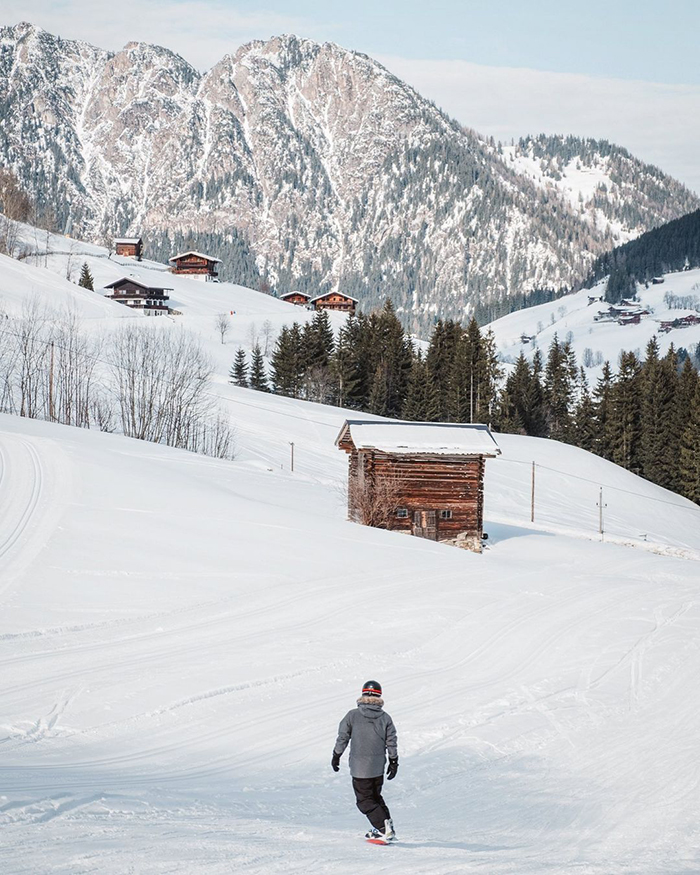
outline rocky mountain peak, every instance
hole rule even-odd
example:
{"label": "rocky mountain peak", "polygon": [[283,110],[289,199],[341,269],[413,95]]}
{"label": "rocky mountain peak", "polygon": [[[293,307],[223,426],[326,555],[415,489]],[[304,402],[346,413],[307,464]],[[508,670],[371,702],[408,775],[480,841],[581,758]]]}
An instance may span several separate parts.
{"label": "rocky mountain peak", "polygon": [[[5,108],[0,155],[40,204],[50,204],[61,229],[96,239],[138,232],[147,239],[150,255],[164,259],[183,245],[212,250],[223,260],[223,276],[253,286],[263,278],[281,291],[296,287],[316,292],[340,285],[369,307],[391,295],[407,324],[418,329],[431,325],[436,315],[460,318],[475,310],[491,315],[522,304],[526,296],[569,287],[585,274],[596,255],[614,245],[622,234],[634,235],[700,204],[684,187],[622,151],[600,144],[535,138],[512,147],[500,147],[455,123],[371,57],[288,34],[246,44],[202,75],[178,55],[162,47],[132,41],[116,54],[58,38],[23,23],[0,33],[0,97]],[[41,46],[27,53],[28,40]]]}

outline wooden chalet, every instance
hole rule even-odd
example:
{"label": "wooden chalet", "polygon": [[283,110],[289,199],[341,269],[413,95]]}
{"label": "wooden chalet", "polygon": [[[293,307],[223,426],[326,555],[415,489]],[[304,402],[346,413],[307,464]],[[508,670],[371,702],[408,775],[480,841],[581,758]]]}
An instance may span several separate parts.
{"label": "wooden chalet", "polygon": [[338,291],[332,291],[320,295],[310,299],[309,304],[315,310],[332,310],[350,313],[353,316],[359,301],[353,297]]}
{"label": "wooden chalet", "polygon": [[116,238],[114,241],[116,255],[135,258],[140,261],[142,257],[142,240],[140,237],[128,238]]}
{"label": "wooden chalet", "polygon": [[172,256],[169,260],[173,265],[170,269],[173,274],[180,275],[185,275],[191,278],[209,281],[218,281],[218,272],[217,265],[221,263],[220,259],[195,251],[189,251]]}
{"label": "wooden chalet", "polygon": [[166,302],[170,299],[168,293],[173,289],[150,287],[130,277],[125,277],[105,286],[106,289],[111,289],[112,293],[109,298],[132,308],[144,311],[144,315],[163,315],[169,313],[169,308]]}
{"label": "wooden chalet", "polygon": [[348,511],[351,520],[368,525],[400,531],[420,537],[449,543],[480,553],[483,539],[483,489],[486,458],[497,457],[501,452],[488,427],[481,424],[447,424],[437,423],[346,420],[336,440],[336,446],[349,454]]}
{"label": "wooden chalet", "polygon": [[312,296],[302,291],[296,290],[280,295],[280,300],[300,306],[308,306]]}
{"label": "wooden chalet", "polygon": [[618,317],[618,324],[623,325],[640,324],[641,320],[641,313],[631,313],[629,314],[623,314]]}

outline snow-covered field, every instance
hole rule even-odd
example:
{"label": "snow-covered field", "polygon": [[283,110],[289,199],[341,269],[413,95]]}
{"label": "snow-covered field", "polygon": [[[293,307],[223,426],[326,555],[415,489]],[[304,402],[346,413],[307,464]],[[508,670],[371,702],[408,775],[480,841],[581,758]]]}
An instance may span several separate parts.
{"label": "snow-covered field", "polygon": [[[231,387],[220,372],[215,389],[237,429],[237,459],[225,462],[106,434],[0,415],[0,869],[4,873],[345,873],[364,871],[407,873],[695,873],[700,871],[700,735],[697,730],[700,623],[700,508],[577,448],[531,438],[500,436],[503,456],[487,463],[486,516],[489,548],[480,555],[346,522],[343,493],[347,457],[333,446],[344,411]],[[380,680],[399,734],[400,770],[385,791],[401,842],[390,849],[363,844],[364,819],[355,809],[345,757],[338,776],[329,767],[338,722],[370,676]],[[179,281],[177,303],[214,352],[219,344],[210,322],[224,300],[195,296],[224,295],[237,314],[241,339],[263,314],[297,317],[303,312],[250,291]],[[535,523],[530,522],[531,462],[536,466]],[[94,322],[123,317],[126,309],[107,302],[109,313]],[[604,498],[604,542],[598,531],[600,487]],[[290,471],[290,441],[295,443],[295,471]],[[8,296],[0,269],[0,302]]]}
{"label": "snow-covered field", "polygon": [[[610,306],[603,302],[588,304],[589,296],[602,295],[605,288],[605,281],[590,290],[585,289],[552,302],[509,314],[491,323],[499,352],[507,360],[514,361],[522,350],[530,360],[538,347],[546,359],[547,350],[556,332],[560,341],[570,339],[579,365],[584,363],[585,349],[589,348],[598,364],[586,369],[591,386],[600,375],[603,361],[609,360],[613,370],[617,369],[619,351],[624,350],[637,350],[643,358],[646,344],[656,334],[662,356],[672,344],[677,348],[694,349],[700,341],[700,325],[673,329],[667,333],[659,333],[660,321],[670,321],[693,312],[687,309],[669,309],[663,298],[668,293],[679,297],[696,296],[700,306],[700,269],[667,274],[662,285],[638,285],[639,303],[652,311],[650,315],[642,317],[639,325],[620,325],[615,322],[596,322],[593,317]],[[523,334],[536,339],[525,343],[520,340]]]}

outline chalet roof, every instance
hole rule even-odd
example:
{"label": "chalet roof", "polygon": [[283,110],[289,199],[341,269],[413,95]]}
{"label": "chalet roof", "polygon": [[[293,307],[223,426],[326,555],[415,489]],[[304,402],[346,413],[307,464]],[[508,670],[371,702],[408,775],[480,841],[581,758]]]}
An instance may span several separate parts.
{"label": "chalet roof", "polygon": [[346,420],[336,440],[336,445],[348,440],[358,449],[374,449],[384,452],[398,454],[428,454],[494,457],[502,453],[487,425],[483,424],[428,423],[418,422],[401,422],[386,420]]}
{"label": "chalet roof", "polygon": [[278,297],[282,300],[288,297],[295,295],[302,296],[310,300],[311,295],[302,291],[295,290],[283,294]]}
{"label": "chalet roof", "polygon": [[117,280],[116,280],[109,284],[107,284],[102,288],[109,289],[115,289],[116,287],[125,283],[130,283],[137,286],[145,291],[173,291],[173,288],[155,287],[147,286],[147,285],[132,277],[123,277]]}
{"label": "chalet roof", "polygon": [[180,253],[170,258],[169,257],[169,261],[175,261],[185,257],[189,255],[193,255],[204,259],[212,262],[221,263],[220,259],[202,253],[197,251],[188,251],[186,252]]}
{"label": "chalet roof", "polygon": [[310,299],[310,304],[334,294],[342,295],[341,296],[353,301],[359,304],[359,300],[355,298],[344,292],[334,290],[316,296]]}
{"label": "chalet roof", "polygon": [[126,237],[122,238],[114,238],[113,242],[116,244],[138,244],[142,243],[142,238],[138,237]]}

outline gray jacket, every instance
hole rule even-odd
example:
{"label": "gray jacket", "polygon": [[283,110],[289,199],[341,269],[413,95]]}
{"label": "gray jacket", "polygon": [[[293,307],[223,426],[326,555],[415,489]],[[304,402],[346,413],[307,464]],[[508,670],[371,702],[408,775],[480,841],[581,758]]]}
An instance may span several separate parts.
{"label": "gray jacket", "polygon": [[383,699],[367,696],[359,699],[357,708],[348,712],[340,723],[338,735],[333,752],[341,756],[350,742],[349,766],[353,778],[371,778],[383,775],[387,751],[390,758],[397,758],[397,734],[391,717],[383,711]]}

